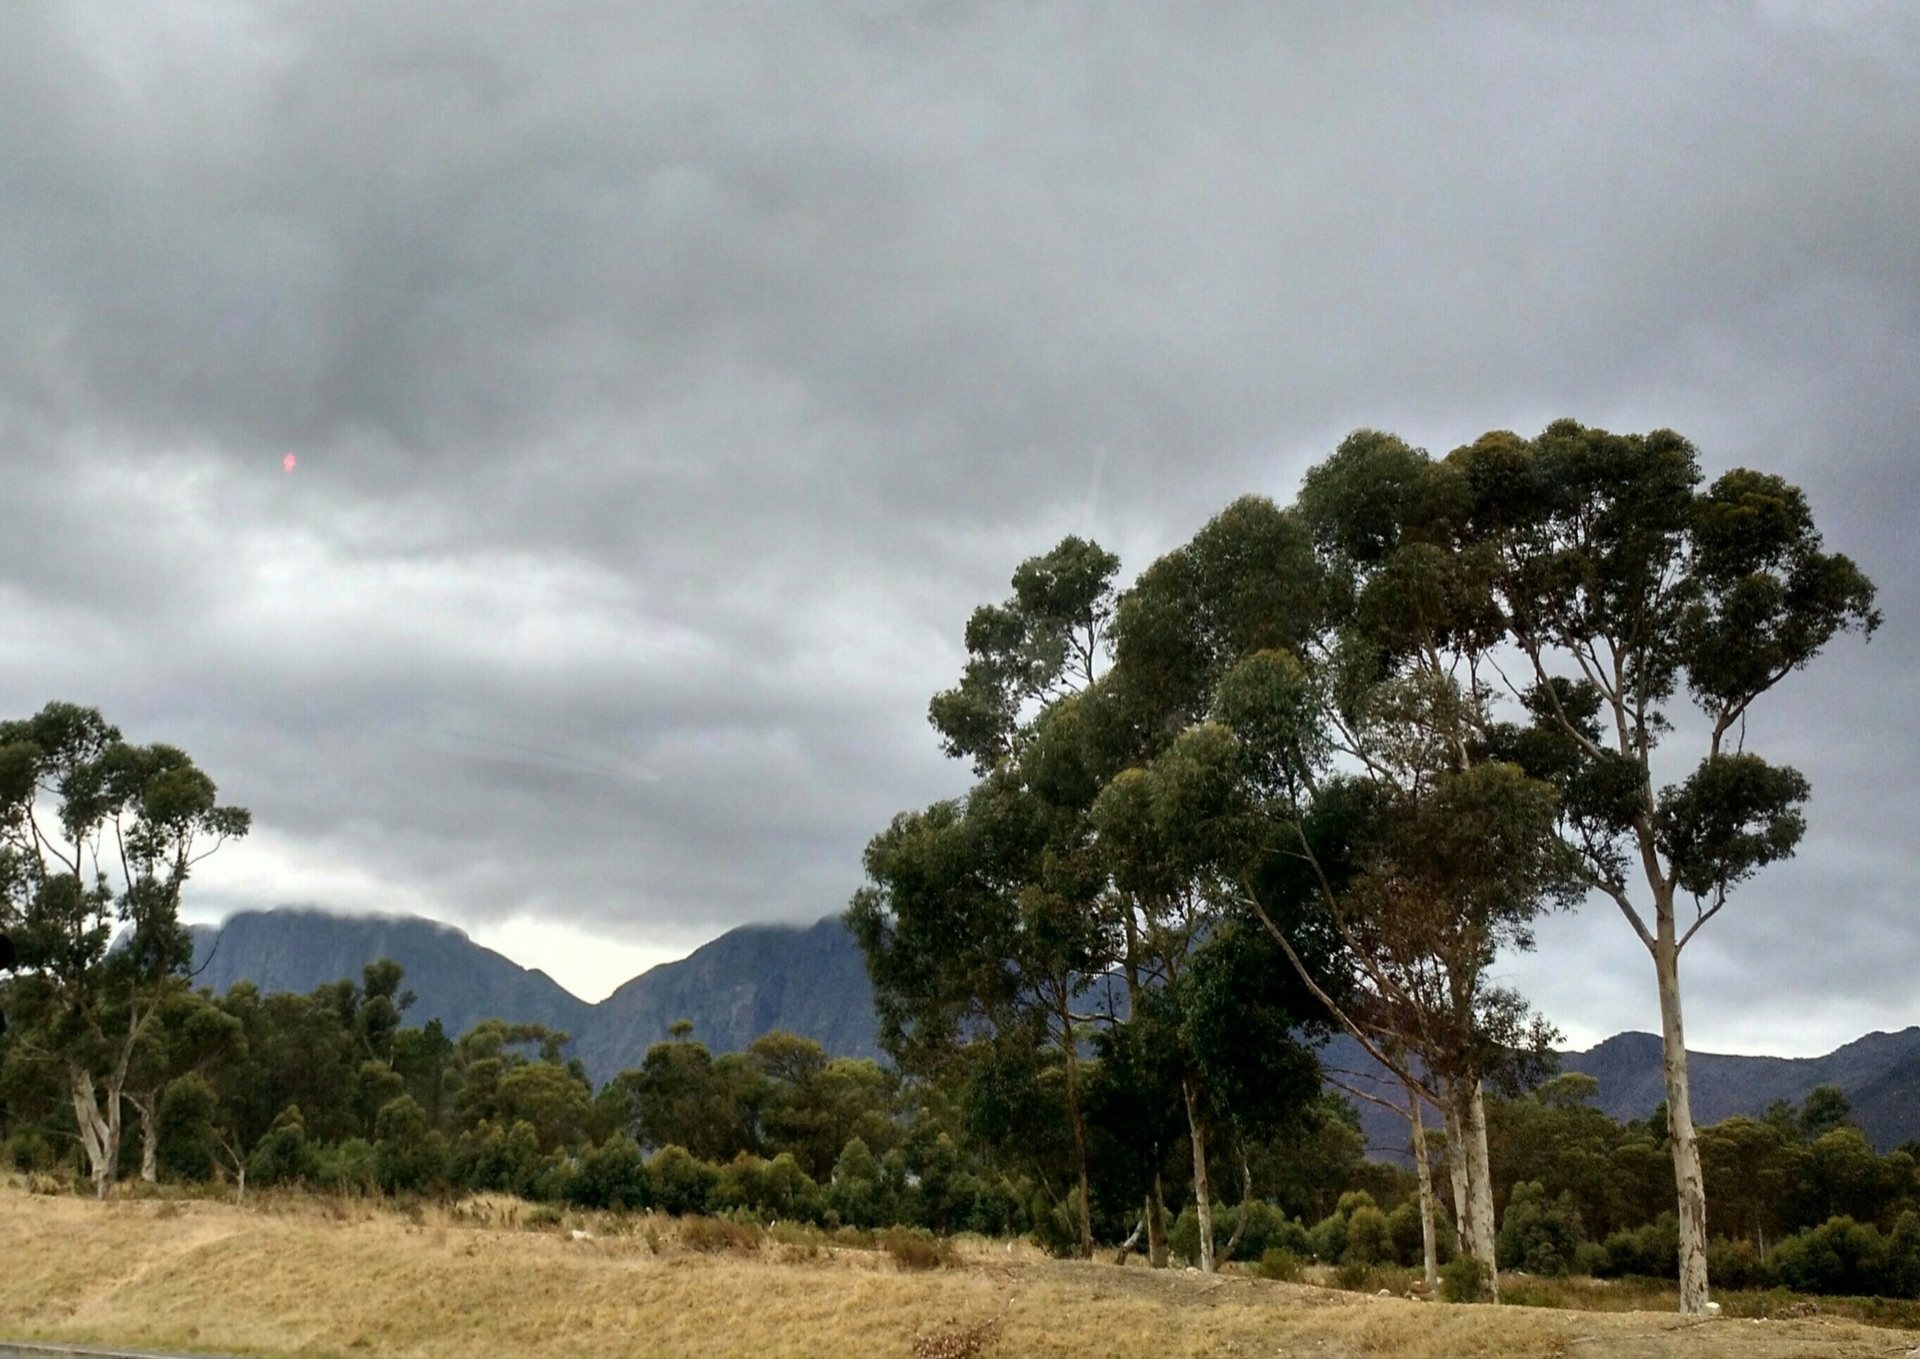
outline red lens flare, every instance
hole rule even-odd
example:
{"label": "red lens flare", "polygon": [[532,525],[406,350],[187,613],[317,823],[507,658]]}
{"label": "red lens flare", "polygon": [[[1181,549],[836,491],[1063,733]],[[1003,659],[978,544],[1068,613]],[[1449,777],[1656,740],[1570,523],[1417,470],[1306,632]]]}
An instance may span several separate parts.
{"label": "red lens flare", "polygon": [[289,452],[283,459],[283,468],[286,473],[291,474],[295,469],[297,465],[297,457]]}

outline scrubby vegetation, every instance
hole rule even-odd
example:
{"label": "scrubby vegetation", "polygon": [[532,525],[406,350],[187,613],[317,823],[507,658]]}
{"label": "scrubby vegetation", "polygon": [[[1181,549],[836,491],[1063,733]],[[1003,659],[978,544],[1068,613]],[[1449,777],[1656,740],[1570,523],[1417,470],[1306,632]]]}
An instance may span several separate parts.
{"label": "scrubby vegetation", "polygon": [[[980,1133],[979,1082],[906,1083],[871,1061],[831,1060],[810,1040],[770,1033],[744,1053],[714,1056],[684,1032],[596,1092],[554,1032],[490,1022],[457,1039],[402,1023],[403,972],[378,963],[361,979],[302,996],[175,994],[154,1039],[179,1066],[158,1088],[155,1181],[241,1194],[294,1186],[347,1197],[456,1201],[473,1194],[506,1194],[550,1210],[661,1213],[687,1221],[681,1238],[696,1251],[756,1251],[763,1240],[878,1245],[909,1269],[950,1264],[952,1235],[1028,1236],[1059,1256],[1075,1252],[1070,1159],[1058,1143],[1033,1146],[1017,1159]],[[1845,1098],[1823,1089],[1806,1103],[1702,1130],[1710,1187],[1721,1205],[1711,1265],[1723,1288],[1898,1298],[1920,1297],[1920,1180],[1911,1148],[1880,1156],[1846,1120]],[[1593,1081],[1570,1075],[1488,1107],[1503,1268],[1529,1277],[1672,1280],[1677,1253],[1659,1118],[1623,1125],[1592,1109]],[[1307,1120],[1251,1148],[1248,1175],[1272,1189],[1213,1212],[1214,1259],[1282,1280],[1321,1266],[1325,1281],[1370,1290],[1419,1269],[1423,1246],[1412,1173],[1366,1157],[1350,1108],[1324,1097]],[[17,1051],[4,1069],[4,1164],[41,1192],[71,1192],[85,1177],[65,1104]],[[1171,1188],[1170,1258],[1191,1266],[1201,1259],[1197,1205]],[[1438,1238],[1447,1296],[1480,1297],[1487,1277],[1455,1262],[1450,1218],[1442,1206]],[[1137,1225],[1109,1209],[1125,1169],[1093,1177],[1100,1237],[1115,1242]],[[1031,1098],[1058,1097],[1057,1072],[1033,1072]],[[121,1174],[140,1179],[140,1141],[128,1140]],[[1435,1136],[1443,1176],[1447,1143]]]}

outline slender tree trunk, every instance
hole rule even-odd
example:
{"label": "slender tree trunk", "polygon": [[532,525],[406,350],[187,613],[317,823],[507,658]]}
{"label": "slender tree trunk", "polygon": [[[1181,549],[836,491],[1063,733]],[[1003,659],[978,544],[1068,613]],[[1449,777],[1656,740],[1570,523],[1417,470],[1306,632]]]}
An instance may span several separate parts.
{"label": "slender tree trunk", "polygon": [[149,1092],[144,1095],[127,1095],[127,1102],[131,1104],[139,1118],[141,1127],[141,1166],[140,1175],[143,1182],[150,1184],[157,1183],[157,1143],[158,1133],[156,1115],[157,1092]]}
{"label": "slender tree trunk", "polygon": [[1467,1191],[1467,1155],[1462,1123],[1455,1105],[1452,1087],[1448,1086],[1445,1092],[1447,1097],[1443,1117],[1448,1149],[1448,1166],[1451,1192],[1454,1208],[1453,1219],[1457,1254],[1473,1254],[1470,1234],[1471,1208]]}
{"label": "slender tree trunk", "polygon": [[1438,1288],[1439,1279],[1438,1270],[1434,1187],[1420,1098],[1410,1083],[1407,1087],[1413,1151],[1417,1176],[1422,1229],[1423,1277],[1430,1293]]}
{"label": "slender tree trunk", "polygon": [[1183,1080],[1183,1092],[1189,1123],[1194,1168],[1193,1177],[1196,1201],[1196,1215],[1199,1232],[1200,1269],[1204,1274],[1215,1271],[1210,1185],[1206,1162],[1207,1151],[1205,1126],[1199,1116],[1192,1079]]}
{"label": "slender tree trunk", "polygon": [[1678,1200],[1680,1312],[1689,1315],[1705,1315],[1708,1301],[1706,1214],[1703,1173],[1691,1110],[1687,1052],[1685,1042],[1670,891],[1660,905],[1656,944],[1653,953],[1657,974],[1663,1031],[1663,1063],[1668,1112],[1670,1148]]}
{"label": "slender tree trunk", "polygon": [[1233,1258],[1244,1235],[1254,1198],[1251,1172],[1243,1144],[1240,1158],[1243,1183],[1243,1193],[1234,1228],[1229,1239],[1220,1252],[1216,1264],[1226,1263]]}
{"label": "slender tree trunk", "polygon": [[1487,1264],[1488,1281],[1493,1301],[1499,1302],[1495,1225],[1483,1086],[1477,1078],[1472,1085],[1467,1111],[1467,1124],[1469,1164],[1468,1187],[1474,1208],[1473,1217],[1477,1247],[1475,1254]]}
{"label": "slender tree trunk", "polygon": [[1123,1266],[1144,1232],[1147,1224],[1147,1215],[1143,1210],[1143,1214],[1135,1228],[1121,1244],[1117,1250],[1114,1262],[1115,1266]]}
{"label": "slender tree trunk", "polygon": [[1165,1206],[1160,1175],[1156,1170],[1148,1205],[1148,1257],[1150,1268],[1165,1269],[1169,1266],[1169,1252]]}
{"label": "slender tree trunk", "polygon": [[1076,1042],[1070,1018],[1063,1013],[1063,1047],[1067,1074],[1068,1102],[1074,1137],[1080,1198],[1079,1215],[1079,1258],[1091,1260],[1094,1252],[1090,1213],[1090,1180],[1086,1130],[1079,1099]]}
{"label": "slender tree trunk", "polygon": [[104,1109],[97,1098],[92,1073],[76,1065],[69,1068],[71,1098],[81,1143],[89,1162],[89,1170],[97,1198],[106,1199],[114,1183],[120,1146],[121,1124],[120,1097],[117,1089],[111,1090]]}

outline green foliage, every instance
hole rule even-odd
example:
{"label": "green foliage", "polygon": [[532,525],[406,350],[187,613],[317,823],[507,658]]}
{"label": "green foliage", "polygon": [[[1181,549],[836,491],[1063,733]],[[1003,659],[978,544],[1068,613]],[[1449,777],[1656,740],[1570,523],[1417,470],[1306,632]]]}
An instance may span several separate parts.
{"label": "green foliage", "polygon": [[601,1144],[586,1150],[569,1181],[569,1199],[583,1207],[621,1211],[648,1207],[653,1203],[652,1181],[641,1148],[629,1137],[617,1132]]}
{"label": "green foliage", "polygon": [[721,1179],[720,1169],[694,1157],[682,1146],[669,1145],[655,1153],[648,1164],[656,1205],[665,1211],[677,1215],[706,1213]]}
{"label": "green foliage", "polygon": [[214,1128],[219,1115],[220,1097],[211,1082],[198,1072],[190,1072],[168,1083],[157,1109],[157,1160],[160,1169],[172,1177],[201,1182],[213,1176],[219,1151]]}
{"label": "green foliage", "polygon": [[1304,1264],[1300,1253],[1286,1247],[1273,1247],[1262,1253],[1255,1267],[1255,1271],[1260,1277],[1287,1282],[1298,1282],[1303,1276]]}
{"label": "green foliage", "polygon": [[1475,1256],[1463,1253],[1457,1255],[1441,1269],[1441,1298],[1449,1303],[1473,1303],[1485,1301],[1490,1297],[1489,1272],[1486,1263]]}
{"label": "green foliage", "polygon": [[[375,1119],[374,1169],[377,1180],[387,1192],[423,1192],[435,1186],[445,1174],[448,1153],[444,1135],[428,1127],[424,1111],[410,1095],[401,1095],[381,1107]],[[530,1184],[516,1191],[531,1194]]]}
{"label": "green foliage", "polygon": [[263,1186],[298,1182],[312,1177],[316,1165],[313,1151],[308,1144],[304,1122],[299,1106],[289,1104],[276,1115],[267,1133],[255,1147],[248,1161],[248,1174],[252,1183]]}
{"label": "green foliage", "polygon": [[1355,1209],[1348,1218],[1342,1263],[1370,1266],[1393,1261],[1395,1253],[1393,1240],[1386,1215],[1376,1206],[1366,1204]]}
{"label": "green foliage", "polygon": [[1497,1255],[1506,1267],[1542,1276],[1564,1275],[1575,1267],[1578,1250],[1585,1236],[1578,1208],[1570,1191],[1550,1199],[1540,1181],[1519,1183],[1512,1188],[1498,1236]]}
{"label": "green foliage", "polygon": [[1608,1235],[1602,1244],[1602,1255],[1592,1263],[1595,1277],[1632,1277],[1670,1279],[1677,1278],[1678,1226],[1673,1213],[1664,1213],[1657,1219],[1634,1228],[1618,1230]]}
{"label": "green foliage", "polygon": [[1768,1272],[1777,1283],[1799,1292],[1871,1296],[1920,1297],[1920,1215],[1904,1213],[1891,1234],[1884,1236],[1872,1225],[1841,1216],[1777,1244],[1767,1262]]}

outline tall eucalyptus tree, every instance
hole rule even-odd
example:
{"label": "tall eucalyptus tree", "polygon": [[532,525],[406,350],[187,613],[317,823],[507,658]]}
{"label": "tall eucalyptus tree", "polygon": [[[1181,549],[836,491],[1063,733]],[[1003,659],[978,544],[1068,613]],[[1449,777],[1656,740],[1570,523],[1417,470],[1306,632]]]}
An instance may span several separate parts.
{"label": "tall eucalyptus tree", "polygon": [[[1530,721],[1505,733],[1509,754],[1559,784],[1564,836],[1580,857],[1587,885],[1615,903],[1653,961],[1660,1006],[1669,1130],[1679,1212],[1680,1309],[1698,1315],[1707,1305],[1705,1189],[1691,1110],[1679,969],[1682,950],[1728,903],[1732,890],[1767,864],[1791,855],[1804,832],[1805,777],[1747,750],[1747,719],[1760,699],[1846,631],[1869,636],[1880,624],[1872,584],[1848,557],[1825,551],[1804,493],[1776,476],[1737,468],[1706,487],[1694,446],[1671,430],[1623,436],[1561,420],[1532,440],[1492,432],[1447,459],[1471,489],[1467,536],[1521,659],[1516,684]],[[1671,712],[1682,686],[1698,714],[1689,720]],[[1655,768],[1693,762],[1679,782],[1665,783]],[[1672,738],[1687,741],[1692,754],[1680,757]]]}
{"label": "tall eucalyptus tree", "polygon": [[0,723],[0,926],[14,940],[16,973],[7,984],[3,1007],[14,1024],[9,1040],[61,1072],[96,1192],[104,1198],[113,1182],[119,1154],[127,1079],[191,957],[191,941],[178,921],[179,900],[194,864],[251,826],[245,809],[218,805],[215,784],[184,752],[167,745],[133,746],[94,709],[53,702],[31,718]]}

